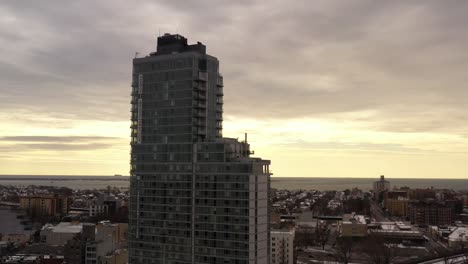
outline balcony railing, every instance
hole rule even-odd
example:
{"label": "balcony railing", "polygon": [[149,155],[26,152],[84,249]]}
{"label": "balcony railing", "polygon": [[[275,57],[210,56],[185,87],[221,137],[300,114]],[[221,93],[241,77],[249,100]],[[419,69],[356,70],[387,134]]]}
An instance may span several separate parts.
{"label": "balcony railing", "polygon": [[206,103],[201,101],[200,101],[196,103],[195,106],[195,107],[200,108],[206,108]]}
{"label": "balcony railing", "polygon": [[206,126],[206,121],[201,119],[199,120],[197,120],[193,121],[193,125],[196,126]]}
{"label": "balcony railing", "polygon": [[206,95],[204,94],[199,93],[196,95],[196,99],[201,100],[206,100]]}
{"label": "balcony railing", "polygon": [[223,77],[222,76],[218,76],[217,79],[216,85],[222,87],[223,87]]}
{"label": "balcony railing", "polygon": [[201,91],[205,91],[207,90],[206,85],[206,83],[197,83],[194,87],[195,89]]}
{"label": "balcony railing", "polygon": [[206,135],[206,130],[202,129],[199,129],[196,133],[200,135]]}
{"label": "balcony railing", "polygon": [[198,72],[198,76],[196,78],[197,80],[204,81],[206,82],[208,79],[208,73],[206,72],[200,72],[202,71]]}
{"label": "balcony railing", "polygon": [[204,111],[196,111],[195,114],[196,117],[206,117],[206,112]]}

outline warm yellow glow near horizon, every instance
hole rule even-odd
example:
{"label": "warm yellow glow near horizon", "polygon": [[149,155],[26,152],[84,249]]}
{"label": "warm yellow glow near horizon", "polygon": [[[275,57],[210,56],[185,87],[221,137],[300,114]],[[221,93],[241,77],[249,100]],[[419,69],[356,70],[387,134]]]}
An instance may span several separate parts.
{"label": "warm yellow glow near horizon", "polygon": [[225,126],[225,135],[230,134],[242,135],[243,131],[250,132],[249,141],[256,154],[262,158],[271,159],[274,176],[315,177],[376,177],[382,173],[394,178],[467,178],[466,174],[460,173],[468,171],[468,154],[464,150],[468,144],[468,139],[448,134],[422,133],[395,133],[374,131],[364,127],[360,124],[346,123],[337,123],[329,121],[309,119],[285,120],[267,120],[256,122],[250,119],[242,119],[232,120],[229,116]]}
{"label": "warm yellow glow near horizon", "polygon": [[[248,132],[248,140],[256,156],[272,160],[273,177],[353,177],[374,178],[381,174],[394,178],[468,178],[463,172],[468,171],[468,154],[463,151],[468,145],[468,139],[453,135],[441,133],[403,133],[376,131],[359,122],[339,122],[335,120],[303,118],[295,119],[269,119],[259,120],[232,116],[228,115],[224,123],[224,136],[243,139],[244,132]],[[53,175],[110,175],[117,174],[128,175],[129,165],[129,121],[71,120],[54,119],[39,115],[31,118],[38,122],[29,127],[20,119],[15,119],[10,116],[0,115],[0,122],[9,123],[1,132],[1,137],[22,136],[43,136],[50,137],[52,142],[17,142],[13,139],[1,140],[0,147],[5,150],[0,157],[0,174]],[[67,142],[63,137],[78,138]],[[53,142],[55,136],[59,138],[57,142]]]}

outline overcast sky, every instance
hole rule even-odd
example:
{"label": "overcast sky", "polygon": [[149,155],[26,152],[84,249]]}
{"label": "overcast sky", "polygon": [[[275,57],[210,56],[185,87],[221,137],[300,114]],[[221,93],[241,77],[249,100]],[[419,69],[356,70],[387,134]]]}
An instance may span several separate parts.
{"label": "overcast sky", "polygon": [[288,1],[272,0],[258,1],[182,0],[160,1],[50,1],[31,1],[3,0],[0,6],[0,174],[83,174],[96,175],[129,174],[129,126],[131,61],[136,51],[145,54],[155,50],[157,36],[166,32],[183,34],[192,43],[199,41],[206,45],[208,53],[219,58],[225,82],[225,110],[224,137],[242,137],[246,131],[256,156],[272,160],[274,176],[377,177],[382,173],[390,177],[413,177],[468,178],[468,30],[467,1],[340,1],[320,0]]}

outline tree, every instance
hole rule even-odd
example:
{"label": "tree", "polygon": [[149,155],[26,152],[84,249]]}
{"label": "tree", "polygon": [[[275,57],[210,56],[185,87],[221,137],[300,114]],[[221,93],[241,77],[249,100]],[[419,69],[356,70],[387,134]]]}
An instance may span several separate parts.
{"label": "tree", "polygon": [[468,264],[468,252],[465,251],[463,254],[461,262],[463,264]]}
{"label": "tree", "polygon": [[345,196],[349,196],[351,194],[351,190],[347,189],[346,189],[342,192],[344,192]]}
{"label": "tree", "polygon": [[352,253],[354,246],[354,242],[351,237],[339,237],[337,240],[336,246],[333,250],[333,255],[336,260],[340,263],[347,264],[350,262]]}
{"label": "tree", "polygon": [[312,246],[314,241],[314,232],[312,228],[306,227],[302,227],[298,229],[297,229],[295,233],[294,240],[294,247],[297,248],[305,248],[308,246]]}
{"label": "tree", "polygon": [[18,251],[18,247],[16,246],[14,242],[10,241],[8,241],[6,247],[4,251],[4,255],[6,256],[9,255],[14,254]]}
{"label": "tree", "polygon": [[464,238],[464,236],[460,236],[460,237],[457,242],[458,242],[458,244],[459,250],[462,255],[460,258],[461,258],[461,262],[459,263],[468,264],[468,249],[466,247],[466,242]]}
{"label": "tree", "polygon": [[325,224],[318,224],[316,228],[316,232],[315,237],[317,243],[321,246],[324,251],[325,247],[325,246],[329,239],[330,235],[330,228]]}
{"label": "tree", "polygon": [[374,234],[370,234],[364,243],[364,251],[369,257],[371,263],[378,264],[390,264],[395,256],[395,246],[390,244],[386,244],[383,238]]}
{"label": "tree", "polygon": [[454,261],[450,255],[445,255],[443,258],[444,264],[452,264]]}

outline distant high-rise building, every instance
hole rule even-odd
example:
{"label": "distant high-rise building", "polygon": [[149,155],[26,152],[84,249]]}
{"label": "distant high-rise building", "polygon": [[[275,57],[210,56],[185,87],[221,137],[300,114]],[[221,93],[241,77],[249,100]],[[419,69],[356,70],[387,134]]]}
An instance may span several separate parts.
{"label": "distant high-rise building", "polygon": [[383,192],[386,191],[390,190],[390,181],[389,183],[386,179],[385,181],[384,175],[381,175],[379,181],[375,181],[373,184],[373,189],[374,199],[380,202],[384,201],[383,200]]}
{"label": "distant high-rise building", "polygon": [[133,59],[132,105],[131,112],[131,172],[129,234],[129,263],[187,264],[192,263],[269,264],[269,208],[268,204],[270,177],[269,167],[270,161],[250,157],[251,152],[246,137],[244,141],[222,137],[223,101],[223,79],[219,72],[219,61],[206,53],[206,47],[200,43],[188,46],[187,39],[179,35],[166,34],[158,38],[157,51],[147,56]]}

